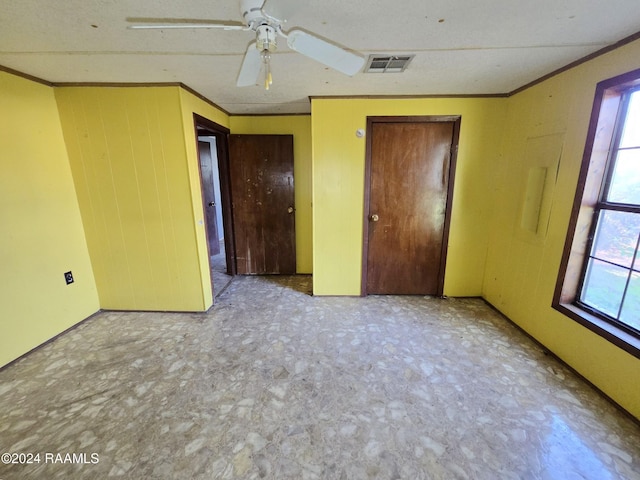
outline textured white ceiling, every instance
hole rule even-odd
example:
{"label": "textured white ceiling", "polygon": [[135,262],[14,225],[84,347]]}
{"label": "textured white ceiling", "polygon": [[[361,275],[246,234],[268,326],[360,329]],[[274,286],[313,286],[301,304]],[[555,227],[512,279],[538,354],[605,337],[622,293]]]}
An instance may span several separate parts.
{"label": "textured white ceiling", "polygon": [[238,0],[0,0],[0,65],[53,82],[182,82],[231,113],[309,113],[309,96],[340,95],[419,95],[508,93],[552,71],[640,31],[640,8],[637,0],[483,0],[323,0],[267,0],[265,11],[286,21],[285,29],[299,27],[362,53],[416,54],[406,71],[399,74],[359,74],[349,78],[288,49],[281,38],[278,53],[272,56],[273,87],[268,92],[259,86],[239,88],[234,85],[246,49],[254,33],[208,29],[178,30],[128,30],[127,17],[172,17],[241,21]]}

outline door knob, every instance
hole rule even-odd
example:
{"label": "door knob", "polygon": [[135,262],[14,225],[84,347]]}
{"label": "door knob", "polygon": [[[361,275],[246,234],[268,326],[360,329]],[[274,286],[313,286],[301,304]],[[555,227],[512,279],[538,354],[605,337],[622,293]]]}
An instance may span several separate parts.
{"label": "door knob", "polygon": [[289,206],[287,209],[287,212],[290,214],[294,212],[294,208],[293,206]]}
{"label": "door knob", "polygon": [[371,216],[370,214],[369,220],[373,222],[377,222],[379,220],[379,216],[376,214],[372,214]]}
{"label": "door knob", "polygon": [[212,201],[207,204],[210,206],[215,206],[215,202]]}

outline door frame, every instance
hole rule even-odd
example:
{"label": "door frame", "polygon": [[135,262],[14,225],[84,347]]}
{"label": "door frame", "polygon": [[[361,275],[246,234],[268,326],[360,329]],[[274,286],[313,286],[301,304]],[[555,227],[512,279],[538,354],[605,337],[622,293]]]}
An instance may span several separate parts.
{"label": "door frame", "polygon": [[[232,217],[232,208],[230,184],[230,175],[228,145],[229,129],[195,113],[193,114],[194,124],[194,134],[196,146],[196,152],[198,152],[198,136],[214,136],[216,139],[216,145],[220,187],[221,203],[223,226],[223,231],[227,269],[227,273],[232,276],[236,275],[236,260],[234,229]],[[212,291],[214,290],[213,279],[211,268],[211,258],[209,249],[208,234],[207,228],[205,228],[205,233],[207,237],[207,254],[211,279]],[[202,174],[199,160],[198,162],[198,170],[201,184],[202,186]],[[204,200],[204,193],[201,187],[201,192],[203,209],[205,209]]]}
{"label": "door frame", "polygon": [[426,123],[453,122],[453,131],[449,164],[446,206],[445,213],[441,254],[438,276],[437,296],[443,296],[445,271],[449,237],[454,185],[461,120],[461,115],[439,115],[437,116],[367,116],[366,135],[365,168],[363,236],[361,291],[361,296],[367,296],[367,283],[369,236],[369,218],[370,214],[372,146],[373,126],[377,123]]}

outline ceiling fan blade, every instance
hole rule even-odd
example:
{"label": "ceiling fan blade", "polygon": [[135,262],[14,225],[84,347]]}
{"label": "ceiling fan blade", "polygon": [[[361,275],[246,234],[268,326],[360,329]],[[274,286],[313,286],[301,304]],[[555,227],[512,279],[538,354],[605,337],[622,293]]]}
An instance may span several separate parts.
{"label": "ceiling fan blade", "polygon": [[260,52],[256,47],[256,42],[251,42],[248,47],[237,79],[237,86],[239,87],[252,86],[256,84],[259,76],[262,65],[262,61]]}
{"label": "ceiling fan blade", "polygon": [[125,20],[133,24],[128,26],[129,29],[176,29],[199,28],[216,28],[226,30],[249,30],[249,28],[241,22],[199,19],[173,18],[156,18],[130,17]]}
{"label": "ceiling fan blade", "polygon": [[340,47],[301,30],[291,30],[287,35],[287,43],[290,48],[321,63],[347,75],[353,76],[363,67],[365,60],[362,56],[346,50]]}

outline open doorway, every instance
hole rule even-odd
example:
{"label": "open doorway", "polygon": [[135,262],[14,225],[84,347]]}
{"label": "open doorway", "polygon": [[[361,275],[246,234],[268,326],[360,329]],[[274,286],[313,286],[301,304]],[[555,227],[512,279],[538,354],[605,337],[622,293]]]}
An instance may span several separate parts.
{"label": "open doorway", "polygon": [[194,121],[198,152],[204,216],[207,238],[208,254],[214,301],[227,287],[236,273],[235,252],[231,211],[228,147],[228,140],[229,130],[201,116],[194,114]]}

